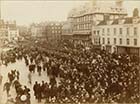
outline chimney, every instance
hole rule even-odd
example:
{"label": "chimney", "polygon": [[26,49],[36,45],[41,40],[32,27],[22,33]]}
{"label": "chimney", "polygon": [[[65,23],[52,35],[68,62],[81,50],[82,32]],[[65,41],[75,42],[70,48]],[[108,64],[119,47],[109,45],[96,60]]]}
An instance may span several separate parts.
{"label": "chimney", "polygon": [[133,17],[139,17],[139,12],[138,8],[135,8],[133,11]]}
{"label": "chimney", "polygon": [[116,0],[116,4],[118,7],[122,7],[123,3],[123,0]]}

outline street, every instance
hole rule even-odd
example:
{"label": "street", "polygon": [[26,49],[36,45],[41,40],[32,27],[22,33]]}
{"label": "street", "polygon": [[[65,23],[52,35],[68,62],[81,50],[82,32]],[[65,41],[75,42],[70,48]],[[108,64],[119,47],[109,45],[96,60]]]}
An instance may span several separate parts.
{"label": "street", "polygon": [[[29,72],[28,69],[29,68],[25,65],[24,60],[17,60],[17,62],[12,64],[10,62],[7,67],[3,65],[1,66],[0,67],[0,73],[3,77],[3,80],[1,85],[0,86],[0,99],[3,99],[1,100],[0,100],[0,104],[5,104],[7,100],[7,98],[6,91],[3,91],[3,87],[4,83],[8,80],[8,76],[7,75],[9,71],[10,73],[10,71],[15,69],[19,71],[20,73],[20,78],[19,80],[23,86],[26,85],[29,89],[30,87],[31,92],[30,90],[31,98],[31,104],[35,104],[38,103],[36,99],[35,101],[33,90],[33,85],[35,82],[36,81],[41,82],[43,79],[46,83],[47,80],[47,82],[49,81],[49,77],[47,76],[47,72],[42,72],[42,75],[40,76],[39,77],[37,72],[33,73],[35,74],[32,73],[32,84],[29,84],[28,80],[28,76],[27,78]],[[12,98],[15,98],[16,94],[15,89],[12,87],[11,86],[10,94]],[[41,103],[38,104],[42,104],[44,102],[43,99]]]}
{"label": "street", "polygon": [[37,0],[37,3],[33,0],[20,2],[16,1],[11,3],[11,0],[0,0],[0,104],[99,104],[128,104],[126,103],[135,104],[140,104],[140,4],[140,0],[98,0],[70,0],[69,2],[65,2],[65,0],[59,1]]}

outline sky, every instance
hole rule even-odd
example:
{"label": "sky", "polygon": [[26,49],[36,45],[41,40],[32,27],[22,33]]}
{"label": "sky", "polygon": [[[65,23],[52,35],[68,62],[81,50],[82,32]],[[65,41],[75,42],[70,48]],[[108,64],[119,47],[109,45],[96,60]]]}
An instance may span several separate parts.
{"label": "sky", "polygon": [[[22,25],[27,25],[33,23],[37,23],[45,21],[65,21],[67,18],[68,14],[72,8],[82,5],[85,3],[89,2],[90,0],[55,0],[1,0],[1,15],[2,19],[10,21],[12,20],[16,20],[17,24]],[[130,16],[131,14],[132,16],[132,12],[134,8],[138,8],[140,11],[140,1],[138,0],[124,0],[124,5],[123,5],[127,10]],[[112,2],[112,3],[116,0],[105,0],[105,2]],[[99,1],[101,0],[97,0]]]}

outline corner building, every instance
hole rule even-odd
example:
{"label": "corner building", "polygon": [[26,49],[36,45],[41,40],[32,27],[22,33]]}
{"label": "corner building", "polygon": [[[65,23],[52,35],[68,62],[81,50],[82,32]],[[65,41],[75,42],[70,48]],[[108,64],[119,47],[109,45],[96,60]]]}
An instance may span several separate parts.
{"label": "corner building", "polygon": [[100,21],[104,20],[104,17],[108,17],[106,18],[111,19],[113,20],[118,18],[122,18],[126,16],[127,16],[127,12],[126,11],[122,6],[123,2],[122,0],[120,1],[121,0],[116,0],[116,2],[113,6],[113,4],[110,4],[103,2],[100,3],[99,1],[97,4],[97,0],[92,1],[88,3],[83,6],[81,6],[77,8],[72,9],[68,16],[68,20],[71,25],[72,35],[73,33],[73,39],[76,41],[82,41],[86,42],[87,41],[91,41],[91,37],[92,31],[91,33],[92,27],[93,26],[94,26],[100,22]]}
{"label": "corner building", "polygon": [[92,28],[92,43],[95,45],[101,46],[102,50],[103,48],[112,53],[113,52],[121,53],[126,54],[133,54],[138,55],[140,56],[140,23],[140,17],[125,17],[127,18],[122,18],[114,20],[105,20],[101,21],[98,25]]}

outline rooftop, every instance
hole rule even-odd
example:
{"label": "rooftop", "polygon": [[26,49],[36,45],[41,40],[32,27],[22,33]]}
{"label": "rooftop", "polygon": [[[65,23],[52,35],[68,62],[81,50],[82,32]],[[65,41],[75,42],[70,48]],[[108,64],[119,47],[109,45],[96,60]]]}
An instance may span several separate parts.
{"label": "rooftop", "polygon": [[134,23],[140,23],[140,17],[135,18],[133,17],[125,17],[127,18],[123,18],[112,20],[104,20],[98,23],[98,26],[105,25],[109,24],[108,23],[108,21],[112,21],[110,25],[116,25],[120,23],[121,22],[123,24],[133,24],[133,20],[137,19],[138,20]]}
{"label": "rooftop", "polygon": [[98,3],[95,5],[93,5],[89,3],[86,3],[86,4],[76,8],[73,8],[68,15],[68,17],[76,17],[88,14],[101,13],[117,14],[123,14],[127,15],[127,11],[122,7],[118,7],[118,6],[112,3],[104,2],[100,2],[102,3]]}

